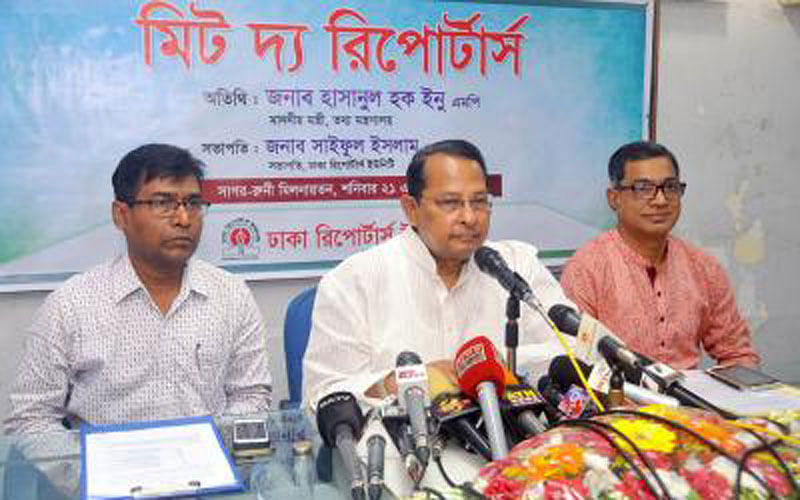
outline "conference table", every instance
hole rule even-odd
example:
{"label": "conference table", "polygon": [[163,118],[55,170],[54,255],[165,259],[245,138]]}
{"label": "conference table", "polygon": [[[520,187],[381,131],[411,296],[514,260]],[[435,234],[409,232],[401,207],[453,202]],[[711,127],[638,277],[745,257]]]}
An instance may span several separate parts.
{"label": "conference table", "polygon": [[[235,458],[237,470],[246,488],[246,492],[198,496],[198,498],[226,498],[242,500],[274,498],[310,498],[335,500],[348,499],[350,495],[337,473],[333,476],[334,481],[323,483],[317,477],[313,463],[319,453],[321,441],[305,415],[297,409],[247,417],[264,418],[269,424],[272,451],[266,455],[245,459]],[[0,436],[0,500],[61,500],[79,498],[81,462],[80,432],[76,430],[65,431],[32,436]],[[305,460],[303,478],[296,478],[299,460],[295,460],[293,444],[301,441],[312,442],[312,455]],[[215,419],[227,449],[231,450],[233,418]],[[312,466],[309,470],[308,461]]]}

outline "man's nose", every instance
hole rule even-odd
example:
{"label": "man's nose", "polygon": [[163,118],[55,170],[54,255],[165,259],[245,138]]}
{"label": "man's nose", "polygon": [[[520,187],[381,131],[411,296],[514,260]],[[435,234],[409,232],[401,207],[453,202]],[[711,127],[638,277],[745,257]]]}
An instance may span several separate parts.
{"label": "man's nose", "polygon": [[189,226],[191,218],[189,214],[188,203],[182,202],[177,206],[173,215],[173,219],[177,225],[184,226]]}

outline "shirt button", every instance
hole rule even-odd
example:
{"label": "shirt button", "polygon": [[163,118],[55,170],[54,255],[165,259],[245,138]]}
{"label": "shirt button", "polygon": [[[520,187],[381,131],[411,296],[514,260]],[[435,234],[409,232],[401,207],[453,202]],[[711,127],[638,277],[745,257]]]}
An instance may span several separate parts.
{"label": "shirt button", "polygon": [[657,294],[658,297],[662,297],[660,296],[662,295],[660,291],[658,291]]}
{"label": "shirt button", "polygon": [[663,316],[660,317],[660,322],[664,323],[663,322],[665,321],[665,317]]}
{"label": "shirt button", "polygon": [[664,341],[660,341],[662,342],[660,343],[661,347],[665,347],[665,343]]}

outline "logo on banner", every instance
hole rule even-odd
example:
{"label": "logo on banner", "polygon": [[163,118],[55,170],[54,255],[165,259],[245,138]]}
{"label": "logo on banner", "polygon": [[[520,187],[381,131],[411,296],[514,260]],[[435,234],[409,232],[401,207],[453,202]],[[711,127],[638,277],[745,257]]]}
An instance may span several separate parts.
{"label": "logo on banner", "polygon": [[251,259],[258,258],[261,250],[261,239],[259,231],[256,225],[251,220],[243,218],[238,218],[227,223],[224,227],[222,233],[222,257],[224,260],[243,259]]}

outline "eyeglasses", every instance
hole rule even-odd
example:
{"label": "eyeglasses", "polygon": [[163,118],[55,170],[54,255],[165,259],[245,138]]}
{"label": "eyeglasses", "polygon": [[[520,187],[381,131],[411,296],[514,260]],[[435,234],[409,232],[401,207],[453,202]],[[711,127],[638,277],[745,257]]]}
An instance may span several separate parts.
{"label": "eyeglasses", "polygon": [[674,201],[680,198],[684,194],[687,184],[676,179],[669,179],[660,184],[656,184],[650,181],[644,180],[635,181],[630,185],[624,185],[618,184],[615,189],[620,190],[630,190],[637,199],[644,200],[651,200],[657,197],[658,190],[661,190],[665,198],[670,201]]}
{"label": "eyeglasses", "polygon": [[126,203],[131,206],[140,205],[148,205],[153,214],[159,217],[170,217],[177,213],[178,208],[182,206],[190,217],[198,217],[206,214],[211,203],[198,197],[191,197],[186,199],[182,199],[166,197],[158,197],[152,199],[127,201]]}
{"label": "eyeglasses", "polygon": [[[441,210],[446,213],[451,214],[456,212],[469,206],[472,211],[479,213],[488,213],[492,207],[492,197],[488,194],[469,199],[463,199],[455,197],[449,197],[438,199],[429,199]],[[424,200],[429,198],[422,197]]]}

